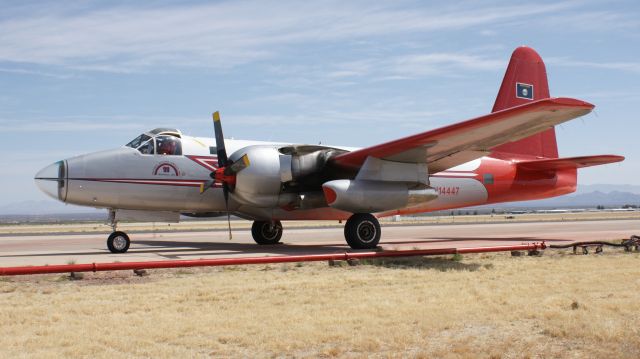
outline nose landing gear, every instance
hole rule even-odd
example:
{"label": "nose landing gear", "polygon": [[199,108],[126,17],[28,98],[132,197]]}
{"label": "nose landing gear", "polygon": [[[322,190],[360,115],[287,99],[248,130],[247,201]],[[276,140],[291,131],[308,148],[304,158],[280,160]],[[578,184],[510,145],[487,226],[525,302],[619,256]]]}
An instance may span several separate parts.
{"label": "nose landing gear", "polygon": [[107,240],[107,246],[111,253],[123,253],[127,252],[130,246],[130,240],[127,234],[121,231],[115,231],[110,234]]}
{"label": "nose landing gear", "polygon": [[107,240],[107,247],[111,253],[123,253],[127,252],[130,246],[130,239],[128,235],[124,232],[117,230],[117,221],[115,215],[115,211],[109,211],[108,225],[112,228],[113,232],[109,236]]}

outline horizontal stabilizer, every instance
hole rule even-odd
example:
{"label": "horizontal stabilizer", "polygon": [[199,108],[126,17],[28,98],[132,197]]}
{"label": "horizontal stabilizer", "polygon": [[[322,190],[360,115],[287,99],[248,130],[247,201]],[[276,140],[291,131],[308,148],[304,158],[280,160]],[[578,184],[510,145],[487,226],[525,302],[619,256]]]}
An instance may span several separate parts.
{"label": "horizontal stabilizer", "polygon": [[623,161],[625,159],[623,156],[611,155],[597,155],[595,156],[587,156],[564,158],[545,159],[520,162],[516,165],[520,168],[527,170],[537,171],[566,169],[571,168],[581,168],[607,164]]}

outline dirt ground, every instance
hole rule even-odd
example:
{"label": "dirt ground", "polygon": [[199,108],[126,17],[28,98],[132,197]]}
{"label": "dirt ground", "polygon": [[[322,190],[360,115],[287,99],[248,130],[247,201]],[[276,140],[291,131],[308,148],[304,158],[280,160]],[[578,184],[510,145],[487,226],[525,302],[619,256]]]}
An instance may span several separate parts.
{"label": "dirt ground", "polygon": [[130,272],[87,273],[82,280],[69,280],[67,275],[54,275],[0,278],[0,357],[14,358],[25,357],[53,358],[66,357],[438,357],[535,358],[640,358],[640,254],[606,248],[604,254],[573,255],[568,251],[546,251],[542,257],[513,257],[508,253],[466,255],[461,258],[444,257],[380,260],[355,266],[314,263],[148,271],[148,276],[139,277]]}

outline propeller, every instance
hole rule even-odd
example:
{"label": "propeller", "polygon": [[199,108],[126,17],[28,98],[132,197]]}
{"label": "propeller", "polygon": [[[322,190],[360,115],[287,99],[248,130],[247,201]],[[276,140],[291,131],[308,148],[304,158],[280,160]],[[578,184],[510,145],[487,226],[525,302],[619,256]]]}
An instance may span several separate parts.
{"label": "propeller", "polygon": [[213,119],[217,153],[217,169],[210,173],[211,180],[205,182],[200,185],[200,192],[201,194],[216,183],[220,183],[222,186],[228,223],[229,235],[229,239],[232,239],[232,233],[230,223],[229,198],[229,193],[235,189],[236,179],[236,174],[250,165],[249,159],[247,155],[243,155],[240,159],[234,162],[229,160],[227,155],[219,112],[217,111],[212,114]]}

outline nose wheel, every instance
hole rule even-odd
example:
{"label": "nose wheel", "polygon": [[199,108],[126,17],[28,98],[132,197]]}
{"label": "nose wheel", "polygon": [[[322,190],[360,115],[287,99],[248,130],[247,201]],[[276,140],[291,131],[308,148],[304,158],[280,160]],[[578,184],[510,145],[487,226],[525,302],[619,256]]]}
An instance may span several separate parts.
{"label": "nose wheel", "polygon": [[347,221],[345,225],[344,232],[345,238],[350,247],[354,249],[369,249],[376,248],[380,240],[381,234],[381,230],[379,222],[373,215],[365,213],[355,213]]}
{"label": "nose wheel", "polygon": [[254,240],[257,244],[264,245],[270,245],[278,243],[282,237],[283,229],[282,225],[280,221],[254,221],[251,232]]}
{"label": "nose wheel", "polygon": [[130,240],[127,234],[123,232],[119,231],[115,231],[110,234],[107,240],[107,246],[111,253],[123,253],[127,252],[130,246]]}

